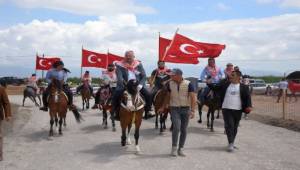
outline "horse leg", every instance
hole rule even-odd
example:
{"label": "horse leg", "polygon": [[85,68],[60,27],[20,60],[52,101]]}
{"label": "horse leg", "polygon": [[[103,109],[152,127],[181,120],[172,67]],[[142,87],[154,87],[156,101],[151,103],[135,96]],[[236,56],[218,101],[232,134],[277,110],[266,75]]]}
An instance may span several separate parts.
{"label": "horse leg", "polygon": [[34,102],[36,106],[40,106],[39,105],[37,102],[35,97],[33,97]]}
{"label": "horse leg", "polygon": [[209,121],[211,109],[209,107],[207,114],[207,128],[209,128],[210,124],[210,119]]}
{"label": "horse leg", "polygon": [[156,117],[155,124],[155,129],[158,129],[158,114],[156,112],[156,116],[155,114]]}
{"label": "horse leg", "polygon": [[219,119],[220,118],[219,113],[220,115],[220,109],[218,109],[217,112],[217,117],[215,118]]}
{"label": "horse leg", "polygon": [[66,121],[66,115],[63,119],[63,124],[65,128],[67,126]]}
{"label": "horse leg", "polygon": [[103,111],[103,123],[102,124],[104,129],[107,129],[107,113],[106,109],[103,109],[102,113]]}
{"label": "horse leg", "polygon": [[112,131],[115,132],[116,130],[115,124],[115,120],[114,115],[110,113],[111,115],[112,127]]}
{"label": "horse leg", "polygon": [[89,99],[87,97],[86,102],[86,109],[89,109]]}
{"label": "horse leg", "polygon": [[121,142],[121,146],[126,146],[126,128],[123,128],[122,126],[122,131]]}
{"label": "horse leg", "polygon": [[84,110],[85,102],[85,100],[82,96],[82,110]]}
{"label": "horse leg", "polygon": [[42,104],[40,95],[37,95],[37,97],[39,100],[39,104],[41,107]]}
{"label": "horse leg", "polygon": [[53,127],[54,121],[52,117],[50,119],[50,128],[49,135],[50,137],[53,136]]}
{"label": "horse leg", "polygon": [[161,113],[160,116],[160,134],[164,133],[163,132],[163,121],[164,117],[163,119],[163,113]]}
{"label": "horse leg", "polygon": [[211,132],[215,131],[214,130],[213,123],[214,125],[214,118],[215,120],[214,114],[215,110],[212,110],[211,113]]}
{"label": "horse leg", "polygon": [[23,103],[22,105],[24,108],[24,105],[26,97],[24,95],[23,99]]}
{"label": "horse leg", "polygon": [[163,119],[163,129],[166,130],[166,121],[168,117],[168,112],[164,114]]}
{"label": "horse leg", "polygon": [[139,134],[139,127],[136,126],[134,137],[135,137],[136,153],[136,154],[140,154],[141,151],[139,145],[138,146]]}
{"label": "horse leg", "polygon": [[127,139],[127,145],[131,145],[132,144],[131,141],[130,134],[132,126],[131,121],[128,126]]}
{"label": "horse leg", "polygon": [[198,108],[199,118],[198,123],[202,123],[202,111],[203,105],[202,104],[198,104]]}
{"label": "horse leg", "polygon": [[59,135],[62,135],[62,129],[63,119],[64,118],[60,117],[59,124]]}
{"label": "horse leg", "polygon": [[56,114],[55,119],[56,133],[58,130],[58,118]]}

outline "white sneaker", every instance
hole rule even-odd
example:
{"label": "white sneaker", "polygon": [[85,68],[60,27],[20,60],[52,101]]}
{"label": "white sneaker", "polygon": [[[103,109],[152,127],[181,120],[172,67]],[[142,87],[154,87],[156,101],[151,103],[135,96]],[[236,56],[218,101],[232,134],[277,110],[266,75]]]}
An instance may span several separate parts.
{"label": "white sneaker", "polygon": [[185,155],[182,148],[179,148],[177,152],[179,156],[185,157],[186,155],[186,153]]}
{"label": "white sneaker", "polygon": [[172,147],[171,153],[171,157],[172,156],[176,157],[177,155],[177,147]]}
{"label": "white sneaker", "polygon": [[227,151],[229,152],[233,152],[234,150],[234,144],[232,143],[231,142],[228,146]]}

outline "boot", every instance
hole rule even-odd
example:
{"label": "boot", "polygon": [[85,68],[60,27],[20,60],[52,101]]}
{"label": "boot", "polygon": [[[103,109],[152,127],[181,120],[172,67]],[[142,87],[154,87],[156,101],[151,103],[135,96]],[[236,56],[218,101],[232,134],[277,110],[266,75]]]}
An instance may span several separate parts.
{"label": "boot", "polygon": [[48,105],[47,98],[48,98],[46,93],[44,93],[42,97],[43,105],[44,106],[39,109],[43,111],[48,111]]}

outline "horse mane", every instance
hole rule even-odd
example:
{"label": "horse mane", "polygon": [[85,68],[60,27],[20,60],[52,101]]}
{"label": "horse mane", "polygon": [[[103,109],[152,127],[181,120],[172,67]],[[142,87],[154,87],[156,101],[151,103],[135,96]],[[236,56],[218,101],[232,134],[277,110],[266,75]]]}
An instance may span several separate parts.
{"label": "horse mane", "polygon": [[127,90],[129,94],[134,95],[137,93],[137,89],[138,83],[136,80],[129,80],[126,85],[126,90]]}

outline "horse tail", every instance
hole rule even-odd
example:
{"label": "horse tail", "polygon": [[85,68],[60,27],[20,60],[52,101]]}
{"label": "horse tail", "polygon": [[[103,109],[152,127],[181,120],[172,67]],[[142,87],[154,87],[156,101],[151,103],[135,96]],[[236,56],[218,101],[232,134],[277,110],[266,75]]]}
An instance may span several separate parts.
{"label": "horse tail", "polygon": [[82,122],[80,121],[83,120],[82,116],[81,115],[77,109],[73,109],[72,111],[75,118],[77,122],[78,123]]}

